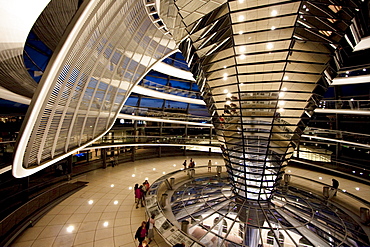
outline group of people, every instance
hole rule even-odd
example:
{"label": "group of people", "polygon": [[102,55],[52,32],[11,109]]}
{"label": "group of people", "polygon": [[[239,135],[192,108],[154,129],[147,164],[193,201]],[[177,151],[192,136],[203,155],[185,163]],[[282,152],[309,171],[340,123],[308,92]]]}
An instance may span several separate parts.
{"label": "group of people", "polygon": [[[184,160],[183,165],[184,168],[182,169],[186,170],[188,168],[194,168],[195,166],[195,161],[191,158],[189,162],[189,164],[187,167],[187,160]],[[208,172],[211,172],[212,162],[213,161],[209,160],[207,165],[208,169]]]}
{"label": "group of people", "polygon": [[187,160],[184,160],[183,165],[185,171],[187,168],[194,168],[195,166],[195,161],[191,158],[189,162],[189,165],[187,165]]}
{"label": "group of people", "polygon": [[148,180],[146,180],[142,183],[143,184],[139,186],[139,184],[135,184],[134,188],[134,192],[136,207],[137,209],[139,206],[140,203],[142,208],[143,207],[145,206],[145,196],[150,187]]}
{"label": "group of people", "polygon": [[[154,232],[155,220],[155,216],[156,215],[152,214],[147,221],[142,221],[141,225],[139,227],[136,232],[135,237],[139,242],[139,246],[137,247],[149,247],[149,245],[154,238]],[[145,238],[148,238],[148,241],[145,240]]]}

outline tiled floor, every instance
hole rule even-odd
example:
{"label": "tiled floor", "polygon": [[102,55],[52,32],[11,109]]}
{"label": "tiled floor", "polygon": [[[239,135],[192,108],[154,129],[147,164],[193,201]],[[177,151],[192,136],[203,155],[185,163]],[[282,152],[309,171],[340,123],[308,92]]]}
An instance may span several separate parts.
{"label": "tiled floor", "polygon": [[[89,182],[87,187],[79,191],[59,204],[50,211],[34,226],[28,229],[16,239],[12,246],[22,247],[31,246],[41,247],[56,246],[64,246],[86,247],[95,246],[102,247],[106,246],[113,247],[123,246],[134,247],[139,244],[134,239],[134,235],[141,222],[146,219],[144,208],[135,209],[133,189],[134,183],[141,183],[147,178],[151,183],[164,174],[181,168],[185,157],[170,157],[172,158],[149,159],[121,164],[113,168],[101,169],[89,173],[81,180]],[[339,178],[340,187],[369,201],[370,199],[369,187],[347,180]],[[291,168],[288,172],[317,180],[324,183],[331,184],[332,176],[315,172]],[[304,183],[300,180],[293,177],[291,183],[298,183],[313,190],[322,191],[316,184],[308,182]],[[149,247],[165,247],[169,246],[155,233],[155,239]],[[207,164],[209,156],[195,157],[197,166]],[[214,163],[223,164],[222,159],[212,159]],[[335,200],[340,200],[343,194],[339,194]]]}

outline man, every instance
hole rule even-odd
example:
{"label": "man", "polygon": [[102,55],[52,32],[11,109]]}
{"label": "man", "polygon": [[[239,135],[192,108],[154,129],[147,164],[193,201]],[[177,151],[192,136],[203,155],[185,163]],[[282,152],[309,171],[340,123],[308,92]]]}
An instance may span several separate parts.
{"label": "man", "polygon": [[332,187],[333,187],[335,191],[334,196],[338,195],[337,194],[337,192],[339,185],[339,184],[338,180],[334,179],[332,179]]}

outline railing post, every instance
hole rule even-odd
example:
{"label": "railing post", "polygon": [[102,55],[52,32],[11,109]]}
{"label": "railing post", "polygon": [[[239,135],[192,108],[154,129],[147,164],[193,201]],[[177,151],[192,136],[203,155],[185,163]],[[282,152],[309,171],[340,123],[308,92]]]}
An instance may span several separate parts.
{"label": "railing post", "polygon": [[164,193],[164,195],[163,193],[161,199],[160,204],[162,208],[166,207],[167,203],[168,194]]}
{"label": "railing post", "polygon": [[181,230],[186,234],[188,234],[189,225],[189,221],[185,220],[181,221]]}
{"label": "railing post", "polygon": [[360,215],[361,221],[364,225],[365,223],[366,225],[370,223],[370,214],[369,209],[364,207],[360,207]]}

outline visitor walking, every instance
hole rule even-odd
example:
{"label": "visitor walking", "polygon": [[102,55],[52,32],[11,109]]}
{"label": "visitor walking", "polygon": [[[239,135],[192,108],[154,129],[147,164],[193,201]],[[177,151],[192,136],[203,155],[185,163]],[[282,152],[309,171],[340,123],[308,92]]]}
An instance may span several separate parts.
{"label": "visitor walking", "polygon": [[141,225],[137,230],[135,236],[135,240],[137,239],[139,242],[139,247],[143,246],[143,241],[144,241],[147,234],[146,223],[145,221],[142,221]]}

